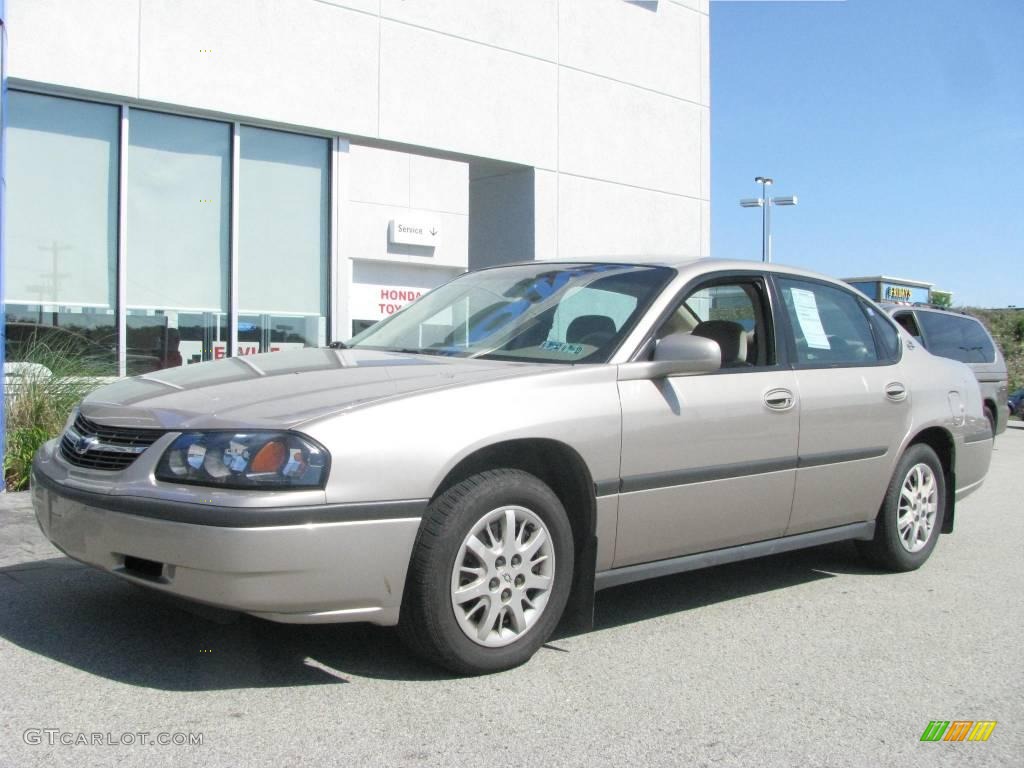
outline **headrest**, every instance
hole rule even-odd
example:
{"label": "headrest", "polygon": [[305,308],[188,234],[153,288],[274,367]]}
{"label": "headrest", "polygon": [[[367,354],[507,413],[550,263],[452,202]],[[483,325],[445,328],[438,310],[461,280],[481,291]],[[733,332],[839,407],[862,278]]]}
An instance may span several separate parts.
{"label": "headrest", "polygon": [[615,322],[609,317],[602,315],[583,315],[571,320],[566,332],[566,343],[579,343],[586,337],[596,333],[607,334],[609,340],[616,332]]}
{"label": "headrest", "polygon": [[701,321],[691,333],[717,342],[721,352],[722,367],[726,367],[746,364],[747,346],[747,338],[745,330],[741,324],[732,321],[719,320]]}

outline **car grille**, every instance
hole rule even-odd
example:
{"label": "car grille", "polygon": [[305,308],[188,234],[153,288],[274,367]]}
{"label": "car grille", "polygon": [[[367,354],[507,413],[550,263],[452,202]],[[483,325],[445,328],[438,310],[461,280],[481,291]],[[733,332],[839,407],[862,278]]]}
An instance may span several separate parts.
{"label": "car grille", "polygon": [[62,455],[67,462],[78,467],[110,471],[122,470],[128,466],[163,434],[165,430],[124,428],[99,425],[78,414],[73,424],[64,433],[60,446]]}

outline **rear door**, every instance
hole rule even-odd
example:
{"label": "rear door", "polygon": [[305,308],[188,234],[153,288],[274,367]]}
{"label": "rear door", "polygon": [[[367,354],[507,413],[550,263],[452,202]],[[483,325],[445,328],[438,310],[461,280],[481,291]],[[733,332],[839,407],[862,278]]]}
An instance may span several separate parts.
{"label": "rear door", "polygon": [[874,519],[889,481],[895,453],[910,426],[910,392],[899,362],[901,350],[898,332],[889,318],[852,291],[830,283],[778,275],[775,282],[786,317],[786,341],[790,348],[801,406],[798,467],[792,515],[786,535]]}

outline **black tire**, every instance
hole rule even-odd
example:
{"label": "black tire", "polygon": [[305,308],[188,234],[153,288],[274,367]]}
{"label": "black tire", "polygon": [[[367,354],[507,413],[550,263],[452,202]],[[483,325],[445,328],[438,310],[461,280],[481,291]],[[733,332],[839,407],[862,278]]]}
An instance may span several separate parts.
{"label": "black tire", "polygon": [[[474,475],[447,490],[430,504],[420,528],[408,571],[399,624],[399,634],[410,649],[427,660],[458,674],[484,674],[509,669],[527,661],[550,636],[562,616],[572,584],[574,553],[572,530],[564,507],[551,489],[536,477],[519,469],[495,469]],[[462,547],[468,536],[486,517],[505,507],[520,507],[534,514],[546,527],[553,556],[551,583],[544,606],[515,640],[501,647],[488,647],[470,638],[457,618],[453,595],[453,574],[457,557],[464,557]],[[492,601],[503,600],[506,583],[501,583],[499,592],[479,598],[485,607],[480,615],[480,626]],[[510,617],[496,619],[499,634],[508,619],[508,631],[516,634]],[[505,568],[500,575],[506,581],[510,568]]]}
{"label": "black tire", "polygon": [[[922,444],[916,444],[909,447],[897,465],[877,518],[873,540],[856,542],[861,554],[875,566],[889,571],[902,572],[918,569],[928,559],[937,543],[943,524],[947,492],[943,467],[932,447]],[[929,468],[934,482],[936,494],[934,520],[922,547],[913,553],[903,542],[898,525],[899,508],[904,486],[913,482],[910,475],[920,464]],[[906,514],[913,516],[913,509],[908,509]]]}

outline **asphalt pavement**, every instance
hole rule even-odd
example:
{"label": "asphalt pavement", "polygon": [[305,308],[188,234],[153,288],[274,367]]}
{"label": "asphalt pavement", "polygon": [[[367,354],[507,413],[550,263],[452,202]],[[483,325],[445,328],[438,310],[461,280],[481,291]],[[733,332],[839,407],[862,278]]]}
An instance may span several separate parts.
{"label": "asphalt pavement", "polygon": [[[486,677],[454,678],[411,657],[390,629],[359,625],[287,626],[186,604],[130,585],[62,557],[37,531],[26,493],[0,496],[0,767],[87,765],[204,766],[418,765],[564,766],[1018,766],[1024,764],[1024,517],[1020,500],[1024,459],[1024,424],[1016,422],[998,439],[987,484],[959,506],[955,534],[942,537],[930,561],[920,571],[894,576],[862,566],[851,544],[834,545],[620,587],[598,594],[595,632],[557,637],[520,669]],[[921,742],[920,737],[931,720],[997,721],[987,742]]]}

